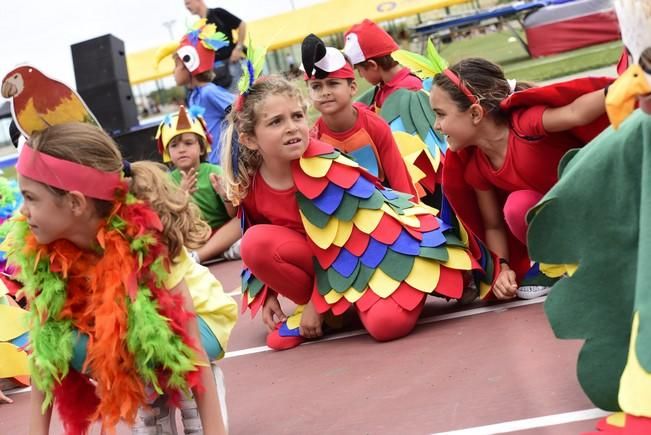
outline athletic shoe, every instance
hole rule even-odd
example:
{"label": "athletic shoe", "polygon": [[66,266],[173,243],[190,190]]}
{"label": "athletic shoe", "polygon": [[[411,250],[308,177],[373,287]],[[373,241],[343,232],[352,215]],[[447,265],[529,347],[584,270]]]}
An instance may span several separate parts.
{"label": "athletic shoe", "polygon": [[175,419],[175,408],[169,407],[165,396],[159,396],[148,408],[142,407],[138,410],[135,423],[132,427],[132,435],[178,435]]}
{"label": "athletic shoe", "polygon": [[532,285],[530,286],[522,286],[518,288],[516,292],[517,296],[521,299],[532,299],[540,297],[547,295],[550,291],[552,287],[546,286],[536,286]]}

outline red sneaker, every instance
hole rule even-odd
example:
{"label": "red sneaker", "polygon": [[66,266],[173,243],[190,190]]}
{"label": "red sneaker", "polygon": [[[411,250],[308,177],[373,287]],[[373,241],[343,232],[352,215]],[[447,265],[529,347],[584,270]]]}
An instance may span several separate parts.
{"label": "red sneaker", "polygon": [[598,422],[596,428],[598,432],[591,432],[585,433],[582,435],[645,435],[651,433],[651,418],[645,417],[638,417],[622,413],[617,413],[602,419]]}
{"label": "red sneaker", "polygon": [[287,350],[298,346],[302,343],[307,340],[307,339],[297,334],[288,335],[284,334],[281,335],[281,327],[284,331],[287,328],[282,328],[285,322],[280,322],[276,324],[275,329],[268,334],[266,340],[267,346],[274,350],[280,351],[283,350]]}

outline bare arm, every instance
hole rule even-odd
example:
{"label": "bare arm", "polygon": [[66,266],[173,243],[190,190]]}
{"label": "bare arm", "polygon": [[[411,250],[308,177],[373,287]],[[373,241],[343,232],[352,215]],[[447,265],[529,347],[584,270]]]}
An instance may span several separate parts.
{"label": "bare arm", "polygon": [[230,57],[230,61],[234,63],[240,60],[243,56],[243,47],[245,43],[246,39],[246,23],[243,21],[241,21],[237,29],[237,45],[233,49]]}
{"label": "bare arm", "polygon": [[477,201],[479,207],[485,230],[486,243],[488,248],[502,258],[509,260],[509,252],[508,248],[507,235],[503,213],[499,205],[495,191],[491,190],[485,191],[479,190],[475,190]]}
{"label": "bare arm", "polygon": [[41,413],[41,407],[45,397],[44,393],[39,390],[34,386],[32,386],[32,390],[30,396],[30,426],[29,435],[47,435],[49,432],[49,428],[51,419],[52,409],[50,406],[45,413]]}
{"label": "bare arm", "polygon": [[230,248],[241,236],[240,220],[234,216],[232,219],[219,228],[203,246],[196,250],[201,262],[206,261],[215,257],[221,254]]}
{"label": "bare arm", "polygon": [[[197,391],[197,389],[192,389],[197,405],[205,435],[226,435],[226,430],[224,424],[218,397],[217,393],[217,389],[208,358],[203,348],[200,348],[196,358],[201,365],[199,369],[200,373],[201,384],[203,387],[203,391]],[[189,291],[184,281],[183,281],[170,291],[182,294],[184,301],[184,307],[189,313],[194,313],[194,308]],[[192,320],[187,323],[187,328],[190,335],[196,343],[201,343],[200,335],[197,320]]]}
{"label": "bare arm", "polygon": [[[484,222],[486,242],[488,248],[500,257],[508,261],[509,256],[507,232],[502,211],[498,201],[494,190],[485,191],[475,190],[481,216]],[[498,299],[509,299],[515,297],[517,288],[516,276],[514,271],[510,269],[509,264],[505,263],[500,266],[500,272],[493,284],[492,291]]]}
{"label": "bare arm", "polygon": [[547,108],[543,113],[543,126],[546,132],[551,133],[564,131],[591,123],[605,113],[605,94],[603,89],[600,89],[583,95],[575,100],[571,103],[565,106],[554,108]]}
{"label": "bare arm", "polygon": [[246,39],[246,25],[245,21],[241,21],[239,26],[237,30],[238,30],[238,43],[242,45],[242,47],[245,43]]}

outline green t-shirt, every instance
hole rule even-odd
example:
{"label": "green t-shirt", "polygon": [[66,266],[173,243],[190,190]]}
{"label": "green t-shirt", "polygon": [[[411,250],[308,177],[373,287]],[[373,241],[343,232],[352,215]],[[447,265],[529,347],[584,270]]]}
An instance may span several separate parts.
{"label": "green t-shirt", "polygon": [[[217,229],[223,225],[231,219],[227,212],[224,204],[222,200],[212,187],[210,180],[210,174],[214,173],[218,175],[222,175],[222,170],[220,166],[208,163],[201,163],[199,167],[197,181],[197,188],[193,195],[193,200],[200,209],[204,220],[209,224],[212,229]],[[179,186],[181,182],[181,174],[179,170],[175,169],[170,174],[173,181]]]}

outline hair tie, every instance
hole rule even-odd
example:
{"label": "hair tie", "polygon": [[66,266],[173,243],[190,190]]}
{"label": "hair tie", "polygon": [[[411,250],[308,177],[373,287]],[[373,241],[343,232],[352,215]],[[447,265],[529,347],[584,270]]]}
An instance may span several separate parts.
{"label": "hair tie", "polygon": [[515,79],[507,79],[507,82],[509,86],[509,91],[510,89],[509,95],[515,92],[517,83],[517,80]]}
{"label": "hair tie", "polygon": [[122,168],[124,176],[129,178],[132,177],[131,165],[129,161],[125,159],[124,161],[123,159],[123,168]]}

